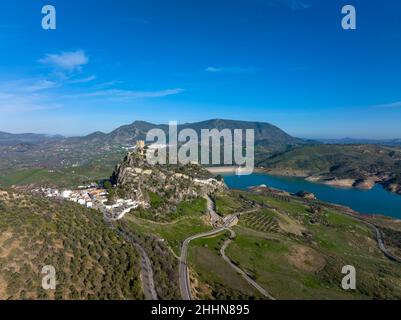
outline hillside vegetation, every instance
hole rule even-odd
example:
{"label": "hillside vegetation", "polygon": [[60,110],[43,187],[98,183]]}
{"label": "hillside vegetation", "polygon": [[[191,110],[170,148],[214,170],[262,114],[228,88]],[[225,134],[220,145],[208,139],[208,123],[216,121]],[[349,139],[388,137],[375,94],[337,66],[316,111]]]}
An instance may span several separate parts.
{"label": "hillside vegetation", "polygon": [[[249,200],[262,206],[255,211],[244,214],[240,217],[238,225],[233,228],[237,235],[226,250],[226,255],[240,268],[277,299],[401,299],[401,265],[388,259],[379,249],[374,230],[370,226],[347,214],[346,209],[290,196],[280,196],[268,192],[260,194],[240,192],[232,196],[232,202]],[[241,298],[256,299],[261,298],[260,294],[247,284],[240,275],[233,271],[220,255],[220,249],[230,233],[222,233],[215,237],[199,239],[193,242],[190,249],[190,259],[194,289],[200,299],[237,299]],[[392,220],[372,217],[370,221],[378,225],[385,230],[387,245],[395,253],[399,253],[400,240],[399,222]],[[357,289],[347,291],[342,289],[341,282],[344,275],[340,272],[345,264],[356,267]]]}
{"label": "hillside vegetation", "polygon": [[258,165],[273,173],[289,175],[295,175],[308,177],[312,181],[331,183],[335,184],[337,180],[342,180],[350,186],[365,188],[371,188],[376,183],[382,184],[387,190],[401,194],[401,149],[374,145],[312,145],[288,151],[269,158],[258,163]]}
{"label": "hillside vegetation", "polygon": [[[38,197],[13,191],[0,191],[0,299],[142,299],[143,297],[139,275],[140,270],[139,261],[139,256],[132,246],[117,236],[115,232],[107,228],[100,213],[72,203],[51,201]],[[48,264],[56,268],[57,290],[44,290],[41,285],[42,281],[41,269]]]}

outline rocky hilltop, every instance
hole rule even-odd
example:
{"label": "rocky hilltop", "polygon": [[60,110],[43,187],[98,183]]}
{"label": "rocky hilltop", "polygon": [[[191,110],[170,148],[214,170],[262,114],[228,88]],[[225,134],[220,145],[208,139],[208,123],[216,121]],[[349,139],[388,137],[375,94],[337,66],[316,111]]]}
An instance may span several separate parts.
{"label": "rocky hilltop", "polygon": [[258,164],[270,172],[276,174],[288,175],[305,177],[309,181],[344,187],[354,187],[364,189],[374,188],[375,184],[380,184],[388,191],[401,194],[401,149],[394,147],[371,145],[315,145],[292,150],[270,158]]}
{"label": "rocky hilltop", "polygon": [[226,190],[224,182],[216,180],[208,171],[197,164],[179,165],[152,165],[147,162],[145,152],[138,150],[139,151],[130,152],[121,163],[117,165],[110,179],[116,190],[115,197],[120,197],[129,198],[136,201],[148,204],[148,207],[159,210],[173,211],[180,202],[187,200],[192,200],[210,194]]}

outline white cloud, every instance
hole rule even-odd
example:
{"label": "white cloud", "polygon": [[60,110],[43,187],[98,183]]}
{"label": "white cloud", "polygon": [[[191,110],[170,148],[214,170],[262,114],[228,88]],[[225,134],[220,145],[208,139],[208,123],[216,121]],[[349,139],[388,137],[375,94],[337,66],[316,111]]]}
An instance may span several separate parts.
{"label": "white cloud", "polygon": [[100,89],[104,89],[110,87],[112,87],[122,82],[120,81],[114,80],[112,81],[111,81],[100,83],[94,86],[94,88],[99,90]]}
{"label": "white cloud", "polygon": [[292,10],[298,10],[307,9],[311,7],[311,4],[308,2],[304,0],[269,0],[268,4],[275,6],[284,6],[288,7]]}
{"label": "white cloud", "polygon": [[93,81],[98,77],[95,76],[88,76],[90,77],[76,79],[72,80],[71,80],[68,82],[72,84],[87,83]]}
{"label": "white cloud", "polygon": [[85,77],[83,76],[79,77],[76,72],[81,70],[82,66],[88,63],[89,59],[83,50],[72,52],[63,52],[59,54],[47,54],[40,62],[55,68],[48,77],[50,80],[38,77],[34,78],[29,78],[0,82],[0,113],[13,113],[45,110],[62,108],[69,99],[91,99],[96,100],[96,98],[115,100],[120,100],[158,98],[180,94],[185,90],[177,88],[163,90],[139,91],[112,88],[118,81],[105,82],[97,86],[91,86],[91,90],[80,88],[71,85],[87,83],[98,79],[93,75]]}
{"label": "white cloud", "polygon": [[60,103],[53,95],[48,92],[48,90],[57,87],[59,83],[43,79],[33,79],[29,78],[27,79],[21,79],[16,81],[2,82],[0,84],[0,112],[14,113],[44,110],[53,109],[57,109],[62,107]]}
{"label": "white cloud", "polygon": [[235,73],[239,74],[242,73],[246,73],[253,72],[257,70],[256,68],[252,68],[234,67],[216,67],[210,66],[206,68],[205,71],[211,73],[231,73],[235,74]]}
{"label": "white cloud", "polygon": [[86,65],[89,61],[89,59],[85,52],[81,50],[71,52],[63,52],[59,54],[48,54],[43,58],[38,61],[43,64],[49,65],[58,69],[67,71],[71,72],[81,69],[83,65]]}
{"label": "white cloud", "polygon": [[173,89],[169,89],[156,91],[135,91],[118,89],[114,89],[102,90],[91,92],[74,95],[69,95],[65,98],[84,98],[99,97],[120,99],[141,98],[155,98],[164,97],[172,95],[176,95],[184,92],[184,89],[178,88]]}
{"label": "white cloud", "polygon": [[220,68],[213,67],[209,67],[204,71],[208,72],[217,73],[215,72],[220,72],[223,70]]}
{"label": "white cloud", "polygon": [[401,101],[399,101],[397,102],[385,104],[381,104],[372,106],[374,108],[381,108],[385,109],[386,108],[388,109],[401,108]]}
{"label": "white cloud", "polygon": [[45,90],[53,88],[57,86],[57,83],[52,81],[44,80],[39,80],[34,83],[30,85],[26,85],[26,86],[21,88],[23,91],[34,92]]}
{"label": "white cloud", "polygon": [[16,113],[34,111],[46,110],[53,109],[57,109],[62,107],[62,105],[56,103],[52,103],[50,98],[48,96],[35,94],[21,94],[0,92],[0,112],[11,113]]}
{"label": "white cloud", "polygon": [[8,92],[15,93],[13,92],[28,93],[32,93],[46,90],[54,88],[58,86],[58,82],[51,81],[44,79],[26,78],[28,79],[22,79],[14,81],[2,82],[0,84],[0,92]]}

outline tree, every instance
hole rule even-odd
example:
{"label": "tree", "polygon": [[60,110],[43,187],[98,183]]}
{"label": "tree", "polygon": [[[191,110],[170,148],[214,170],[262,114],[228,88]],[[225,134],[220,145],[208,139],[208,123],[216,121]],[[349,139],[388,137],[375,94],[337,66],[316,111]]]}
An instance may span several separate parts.
{"label": "tree", "polygon": [[103,184],[104,188],[109,190],[110,189],[111,189],[113,185],[112,184],[110,181],[111,180],[106,180]]}

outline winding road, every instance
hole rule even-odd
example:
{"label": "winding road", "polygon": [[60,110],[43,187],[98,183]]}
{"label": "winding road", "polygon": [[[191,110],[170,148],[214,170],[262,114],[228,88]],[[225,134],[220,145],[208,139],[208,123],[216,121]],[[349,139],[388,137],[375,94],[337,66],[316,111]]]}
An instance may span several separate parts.
{"label": "winding road", "polygon": [[238,267],[226,256],[225,251],[226,249],[236,236],[235,232],[233,230],[229,229],[228,229],[231,233],[231,235],[229,239],[225,241],[225,242],[222,247],[221,246],[220,252],[224,260],[238,273],[253,287],[257,290],[263,295],[271,300],[277,300],[271,295],[262,287],[256,282],[252,279],[242,270]]}
{"label": "winding road", "polygon": [[103,214],[104,220],[108,227],[114,230],[127,241],[131,243],[137,250],[140,255],[141,259],[141,278],[142,286],[146,301],[147,300],[159,300],[155,289],[154,277],[152,265],[150,260],[146,252],[143,248],[132,236],[132,235],[126,232],[116,229],[113,223],[113,219],[111,219],[105,211]]}
{"label": "winding road", "polygon": [[187,263],[188,247],[191,241],[200,238],[212,236],[217,234],[226,230],[225,228],[219,228],[208,232],[207,232],[192,236],[188,238],[184,241],[181,249],[181,253],[179,265],[179,282],[181,294],[183,300],[192,300],[190,288],[190,282],[188,268]]}
{"label": "winding road", "polygon": [[[223,220],[223,226],[217,228],[208,232],[201,233],[187,238],[183,243],[181,250],[180,260],[179,265],[179,282],[181,294],[183,300],[192,300],[191,290],[190,285],[190,281],[188,269],[188,249],[190,242],[196,239],[213,236],[226,231],[230,231],[232,236],[236,234],[229,227],[244,213],[238,213],[229,216],[224,219]],[[226,241],[222,248],[221,252],[224,260],[228,262],[230,266],[234,268],[237,272],[241,274],[248,283],[254,287],[264,295],[270,299],[274,300],[274,298],[264,289],[254,281],[243,271],[233,264],[225,254],[224,252],[226,248],[230,242]],[[220,216],[214,211],[214,206],[209,203],[213,201],[208,197],[208,208],[211,219],[214,226],[216,219],[213,219],[214,216],[218,216],[220,221],[222,220]],[[248,212],[255,211],[252,210]]]}
{"label": "winding road", "polygon": [[389,259],[395,262],[400,263],[401,263],[401,258],[398,257],[394,255],[390,252],[388,250],[385,246],[383,239],[382,231],[375,225],[368,222],[365,223],[369,224],[374,229],[376,233],[376,237],[378,244],[379,247],[383,254]]}
{"label": "winding road", "polygon": [[398,257],[392,254],[386,247],[383,238],[383,234],[379,227],[363,218],[351,213],[345,212],[343,213],[365,224],[370,227],[375,231],[377,243],[379,248],[386,257],[391,260],[398,263],[401,263],[401,258]]}

